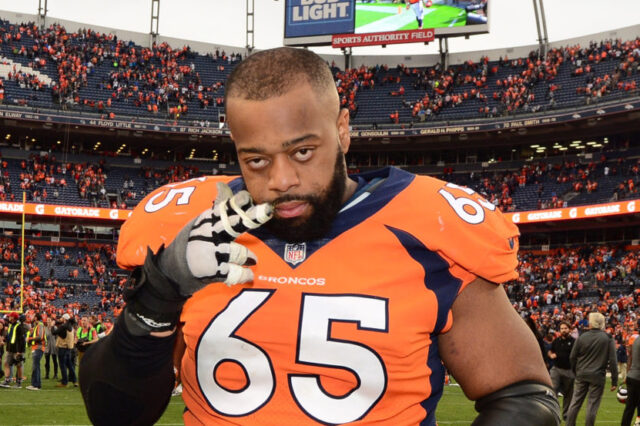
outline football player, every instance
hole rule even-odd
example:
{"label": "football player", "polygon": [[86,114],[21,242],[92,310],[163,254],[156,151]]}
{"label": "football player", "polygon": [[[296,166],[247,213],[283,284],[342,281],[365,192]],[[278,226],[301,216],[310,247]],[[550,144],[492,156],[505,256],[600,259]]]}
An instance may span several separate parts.
{"label": "football player", "polygon": [[425,1],[426,0],[406,0],[406,9],[408,10],[411,8],[415,15],[418,23],[418,29],[422,29],[423,27],[424,6],[431,7],[433,1],[429,0]]}
{"label": "football player", "polygon": [[350,143],[348,110],[339,108],[339,99],[330,69],[322,58],[305,49],[279,48],[255,53],[236,66],[226,82],[225,106],[242,176],[204,177],[159,188],[141,202],[121,230],[117,256],[120,266],[133,269],[126,291],[127,304],[112,333],[89,348],[80,367],[81,388],[90,419],[96,425],[154,423],[164,411],[175,383],[172,352],[177,334],[182,350],[180,373],[185,404],[184,424],[379,424],[436,425],[435,410],[443,391],[444,363],[479,412],[475,425],[555,425],[559,424],[559,407],[534,336],[512,307],[500,283],[516,278],[518,231],[494,206],[469,189],[393,168],[347,177],[345,159]]}

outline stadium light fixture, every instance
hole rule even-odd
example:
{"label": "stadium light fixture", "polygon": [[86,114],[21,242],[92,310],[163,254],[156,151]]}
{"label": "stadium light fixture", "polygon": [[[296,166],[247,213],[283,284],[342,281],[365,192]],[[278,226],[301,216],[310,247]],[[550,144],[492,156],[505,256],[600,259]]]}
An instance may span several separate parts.
{"label": "stadium light fixture", "polygon": [[7,140],[9,140],[11,138],[11,134],[7,134],[5,138]]}
{"label": "stadium light fixture", "polygon": [[565,151],[569,149],[566,147],[561,147],[557,149],[561,150],[559,151]]}
{"label": "stadium light fixture", "polygon": [[541,146],[537,144],[533,144],[535,145],[530,145],[531,148],[538,148]]}
{"label": "stadium light fixture", "polygon": [[603,147],[603,145],[601,144],[593,144],[595,145],[591,145],[595,148]]}
{"label": "stadium light fixture", "polygon": [[585,145],[595,145],[598,143],[595,141],[590,141],[585,143],[587,144]]}

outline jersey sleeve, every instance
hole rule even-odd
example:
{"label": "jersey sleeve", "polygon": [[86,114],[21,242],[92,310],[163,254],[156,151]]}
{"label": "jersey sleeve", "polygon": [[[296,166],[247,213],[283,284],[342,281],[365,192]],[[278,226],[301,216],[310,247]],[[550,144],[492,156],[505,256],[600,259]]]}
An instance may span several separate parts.
{"label": "jersey sleeve", "polygon": [[193,178],[183,182],[165,185],[157,189],[144,198],[135,208],[122,226],[120,232],[117,249],[117,263],[121,268],[132,269],[143,264],[149,246],[154,253],[162,245],[168,245],[188,222],[213,205],[217,193],[216,186],[217,182],[229,182],[237,177],[231,176]]}
{"label": "jersey sleeve", "polygon": [[425,197],[422,201],[425,220],[421,222],[423,238],[429,248],[436,251],[452,263],[473,274],[495,283],[501,283],[517,278],[517,254],[519,247],[519,229],[501,213],[498,208],[470,189],[436,179],[425,177],[416,180]]}

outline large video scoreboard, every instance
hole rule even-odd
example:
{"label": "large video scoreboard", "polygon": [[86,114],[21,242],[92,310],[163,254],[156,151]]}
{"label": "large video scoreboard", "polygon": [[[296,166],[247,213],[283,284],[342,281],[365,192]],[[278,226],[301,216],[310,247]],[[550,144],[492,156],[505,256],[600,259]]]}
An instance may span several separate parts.
{"label": "large video scoreboard", "polygon": [[285,15],[284,44],[292,46],[331,45],[335,47],[358,46],[376,44],[380,45],[396,43],[427,42],[436,37],[467,35],[488,32],[488,0],[286,0]]}

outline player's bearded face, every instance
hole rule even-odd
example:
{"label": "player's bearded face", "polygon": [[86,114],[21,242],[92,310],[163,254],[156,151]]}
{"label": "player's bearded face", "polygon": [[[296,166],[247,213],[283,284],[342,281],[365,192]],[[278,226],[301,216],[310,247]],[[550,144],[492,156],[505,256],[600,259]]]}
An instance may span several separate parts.
{"label": "player's bearded face", "polygon": [[276,207],[280,203],[292,201],[303,201],[308,203],[310,208],[310,214],[303,217],[285,218],[275,216],[264,225],[272,234],[281,239],[292,243],[308,241],[322,237],[328,233],[334,220],[342,205],[342,201],[346,187],[346,178],[344,154],[338,149],[332,178],[327,188],[318,194],[295,195],[291,194],[276,198],[273,202]]}

